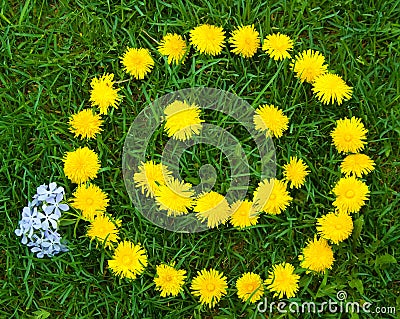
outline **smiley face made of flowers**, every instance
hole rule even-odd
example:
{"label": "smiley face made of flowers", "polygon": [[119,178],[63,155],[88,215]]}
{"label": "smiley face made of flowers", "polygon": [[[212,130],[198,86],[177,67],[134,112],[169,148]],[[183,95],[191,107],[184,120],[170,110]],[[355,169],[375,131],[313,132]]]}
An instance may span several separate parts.
{"label": "smiley face made of flowers", "polygon": [[[195,198],[192,184],[174,179],[167,165],[153,161],[142,162],[134,179],[135,185],[148,197],[156,201],[159,209],[169,216],[179,216],[193,210],[199,220],[207,224],[207,228],[216,228],[219,224],[230,222],[233,227],[240,229],[256,225],[261,214],[280,214],[292,203],[290,189],[302,187],[310,171],[304,159],[292,155],[283,166],[282,179],[261,180],[251,198],[229,204],[221,194],[211,191]],[[360,210],[369,196],[369,188],[361,178],[374,169],[374,162],[368,155],[359,153],[365,147],[367,131],[359,118],[352,117],[337,120],[331,136],[338,152],[346,154],[340,168],[344,175],[332,189],[335,199],[332,204],[334,211],[316,219],[316,237],[308,240],[299,257],[300,267],[319,274],[332,267],[334,260],[334,250],[330,243],[338,245],[350,236],[353,228],[352,214]],[[101,166],[98,154],[86,146],[64,153],[64,175],[77,185],[69,204],[80,213],[80,218],[87,222],[87,236],[101,247],[112,250],[112,257],[108,262],[109,269],[117,276],[133,280],[142,274],[149,264],[145,246],[122,239],[119,231],[123,223],[106,211],[110,203],[107,194],[90,180],[96,178]],[[267,35],[261,46],[259,34],[254,25],[240,26],[231,32],[230,38],[226,41],[224,28],[203,23],[189,31],[189,46],[183,35],[167,33],[158,43],[158,52],[165,57],[168,64],[183,64],[190,51],[190,47],[211,58],[222,53],[227,43],[231,46],[231,52],[240,58],[252,58],[260,48],[272,59],[279,61],[290,58],[295,45],[289,36],[279,33]],[[290,67],[300,82],[310,83],[316,98],[324,104],[340,104],[351,98],[352,90],[340,76],[329,72],[324,56],[318,51],[306,48],[293,57]],[[110,108],[118,108],[122,101],[119,88],[115,88],[114,74],[106,74],[92,80],[90,96],[91,107],[71,115],[69,123],[71,132],[81,139],[93,139],[101,133],[104,120],[101,116],[107,116]],[[261,299],[267,289],[279,298],[295,296],[299,288],[299,276],[294,266],[285,262],[272,265],[265,280],[258,274],[246,270],[236,281],[235,288],[240,301],[254,303]],[[204,121],[198,108],[181,100],[176,100],[165,111],[165,131],[168,136],[180,140],[188,140],[201,129]],[[213,307],[226,295],[228,290],[227,277],[218,269],[199,269],[190,286],[192,293],[201,303]],[[188,279],[186,270],[176,268],[173,262],[161,261],[156,267],[154,284],[161,297],[177,297]],[[261,105],[255,112],[254,127],[274,138],[280,138],[287,129],[289,120],[282,109],[273,105]],[[151,51],[145,48],[128,48],[120,59],[125,71],[136,80],[144,79],[155,66]],[[30,229],[26,226],[29,217],[26,213],[17,235],[29,235]],[[265,193],[269,194],[268,198],[262,198]],[[185,116],[178,116],[176,110],[180,113]]]}

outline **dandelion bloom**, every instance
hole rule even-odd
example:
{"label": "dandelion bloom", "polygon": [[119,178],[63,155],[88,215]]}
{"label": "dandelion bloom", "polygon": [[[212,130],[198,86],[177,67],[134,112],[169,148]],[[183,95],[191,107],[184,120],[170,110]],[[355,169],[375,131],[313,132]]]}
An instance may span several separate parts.
{"label": "dandelion bloom", "polygon": [[283,168],[284,169],[283,174],[285,178],[285,180],[291,183],[289,188],[294,188],[292,187],[298,188],[303,185],[304,185],[305,179],[305,178],[309,173],[307,165],[304,163],[302,159],[297,159],[297,157],[291,157],[289,163],[284,165]]}
{"label": "dandelion bloom", "polygon": [[154,197],[155,191],[158,189],[159,185],[164,185],[166,181],[170,178],[172,173],[168,169],[165,165],[161,164],[157,164],[153,161],[148,161],[144,163],[142,162],[138,168],[139,172],[135,173],[133,178],[135,183],[135,187],[140,187],[143,195],[146,191],[146,196]]}
{"label": "dandelion bloom", "polygon": [[299,288],[298,283],[300,276],[294,273],[295,267],[288,263],[282,263],[272,266],[272,271],[269,271],[269,276],[264,283],[269,286],[266,287],[272,292],[275,292],[273,297],[283,298],[285,294],[287,298],[294,297]]}
{"label": "dandelion bloom", "polygon": [[92,240],[96,240],[101,243],[104,243],[105,246],[111,248],[113,243],[116,243],[119,239],[119,229],[118,229],[121,225],[121,220],[115,220],[107,216],[103,215],[97,215],[91,222],[88,228],[87,232],[87,236]]}
{"label": "dandelion bloom", "polygon": [[235,227],[243,228],[246,227],[251,226],[256,224],[259,216],[257,214],[253,207],[253,203],[247,200],[242,201],[240,200],[231,205],[231,210],[232,214],[230,217],[230,223]]}
{"label": "dandelion bloom", "polygon": [[289,36],[282,34],[278,33],[276,34],[272,34],[267,36],[263,43],[262,50],[266,51],[274,60],[282,60],[286,58],[290,58],[289,50],[292,50],[293,46],[293,40],[291,40]]}
{"label": "dandelion bloom", "polygon": [[207,225],[209,228],[213,228],[217,226],[221,223],[225,223],[231,215],[231,209],[225,197],[218,193],[213,191],[209,191],[211,192],[201,194],[195,201],[193,208],[194,211],[197,212],[196,217],[202,222],[207,221]]}
{"label": "dandelion bloom", "polygon": [[193,200],[194,192],[190,183],[186,183],[175,178],[171,178],[168,182],[162,185],[155,191],[155,195],[156,201],[159,206],[160,210],[167,210],[167,216],[177,216],[187,214],[189,209],[192,207],[194,199]]}
{"label": "dandelion bloom", "polygon": [[98,79],[96,78],[92,79],[91,84],[92,89],[90,93],[91,94],[90,99],[92,106],[98,106],[101,114],[108,114],[108,107],[112,106],[116,109],[118,104],[122,99],[118,94],[119,89],[114,89],[113,87],[114,81],[113,83],[114,74],[106,74]]}
{"label": "dandelion bloom", "polygon": [[279,214],[286,209],[289,205],[292,199],[287,190],[287,184],[281,180],[273,179],[268,180],[264,180],[260,182],[257,188],[254,193],[254,206],[257,211],[263,211],[269,214],[274,215]]}
{"label": "dandelion bloom", "polygon": [[122,278],[135,279],[142,273],[146,267],[148,263],[146,254],[146,250],[139,244],[135,245],[134,243],[127,241],[121,241],[118,245],[111,260],[108,260],[108,264],[109,268],[113,271],[113,273]]}
{"label": "dandelion bloom", "polygon": [[264,289],[263,282],[260,276],[251,272],[247,272],[242,275],[236,282],[237,295],[243,302],[247,302],[249,300],[250,303],[254,303],[260,299],[264,293]]}
{"label": "dandelion bloom", "polygon": [[207,304],[211,308],[215,306],[219,301],[223,295],[226,295],[227,291],[227,278],[223,274],[218,271],[214,269],[208,270],[204,269],[199,271],[196,277],[192,280],[191,289],[194,296],[200,297],[200,304]]}
{"label": "dandelion bloom", "polygon": [[299,257],[301,261],[301,267],[314,271],[318,272],[322,272],[326,269],[331,269],[333,264],[334,260],[333,252],[326,239],[317,239],[315,236],[314,240],[310,240],[307,245],[307,246],[303,248],[302,253]]}
{"label": "dandelion bloom", "polygon": [[364,182],[359,180],[354,176],[342,178],[338,182],[333,189],[336,199],[332,204],[341,212],[349,213],[358,212],[368,199],[369,195],[369,191],[368,187]]}
{"label": "dandelion bloom", "polygon": [[325,104],[334,103],[335,99],[340,106],[343,100],[350,100],[352,93],[352,87],[348,86],[344,80],[338,75],[329,73],[327,73],[317,77],[314,81],[312,91],[316,94],[317,98]]}
{"label": "dandelion bloom", "polygon": [[98,156],[95,152],[91,150],[87,147],[82,147],[84,148],[79,148],[74,151],[66,153],[63,159],[64,165],[64,172],[67,177],[74,183],[80,184],[85,182],[91,179],[96,177],[100,167]]}
{"label": "dandelion bloom", "polygon": [[200,109],[196,104],[189,105],[185,100],[184,102],[176,100],[165,108],[164,112],[166,116],[165,121],[165,128],[169,137],[183,141],[187,140],[191,138],[193,134],[199,135],[202,126],[201,123],[205,121],[200,118]]}
{"label": "dandelion bloom", "polygon": [[305,81],[311,83],[319,76],[325,74],[327,71],[327,67],[329,67],[325,64],[325,58],[320,52],[312,50],[304,50],[301,54],[297,55],[291,64],[291,66],[294,72],[296,77],[300,79],[301,83]]}
{"label": "dandelion bloom", "polygon": [[88,109],[85,109],[71,116],[69,122],[70,127],[70,131],[75,134],[75,137],[81,136],[81,139],[86,138],[94,138],[96,134],[102,130],[100,127],[103,122],[98,114],[93,114],[92,110]]}
{"label": "dandelion bloom", "polygon": [[330,213],[318,218],[317,223],[317,229],[321,237],[325,239],[330,240],[334,243],[337,244],[342,241],[346,239],[351,235],[353,228],[353,222],[351,217],[347,213],[341,212],[336,213]]}
{"label": "dandelion bloom", "polygon": [[267,131],[267,136],[271,136],[271,134],[278,138],[282,136],[283,133],[288,127],[289,120],[287,116],[284,115],[282,111],[273,105],[263,105],[258,108],[255,112],[253,119],[254,124],[256,129],[260,131]]}
{"label": "dandelion bloom", "polygon": [[232,32],[229,41],[233,47],[232,52],[243,57],[248,58],[252,57],[257,51],[260,45],[259,33],[255,30],[253,25],[248,25],[246,26],[242,26]]}
{"label": "dandelion bloom", "polygon": [[139,48],[128,48],[124,54],[121,61],[123,65],[126,72],[130,74],[136,79],[144,79],[145,75],[150,72],[154,65],[154,61],[150,54],[149,49]]}
{"label": "dandelion bloom", "polygon": [[359,118],[353,117],[350,119],[346,118],[342,119],[336,121],[336,127],[331,133],[333,140],[334,145],[339,152],[347,153],[348,152],[356,153],[364,148],[366,137],[367,129],[365,129],[363,124]]}
{"label": "dandelion bloom", "polygon": [[224,32],[222,27],[218,27],[213,25],[204,24],[194,28],[190,32],[190,43],[201,53],[209,54],[213,56],[220,54],[224,45],[225,36],[225,32]]}
{"label": "dandelion bloom", "polygon": [[177,270],[172,266],[164,264],[156,266],[157,277],[153,279],[156,286],[156,290],[162,291],[160,292],[161,297],[166,297],[170,295],[173,297],[177,296],[182,290],[182,287],[185,281],[186,277],[186,270]]}
{"label": "dandelion bloom", "polygon": [[362,177],[362,175],[366,174],[374,170],[375,163],[374,162],[368,155],[362,154],[351,154],[347,156],[346,156],[341,165],[341,171],[347,176],[351,175],[355,175],[357,177]]}
{"label": "dandelion bloom", "polygon": [[84,220],[92,221],[96,216],[101,214],[105,211],[109,201],[106,194],[97,186],[92,184],[88,185],[80,184],[73,195],[72,204],[74,208],[81,210],[82,216]]}
{"label": "dandelion bloom", "polygon": [[181,35],[168,33],[168,34],[164,36],[159,45],[158,50],[161,54],[168,57],[168,63],[170,64],[174,62],[176,64],[183,63],[184,58],[186,53],[188,49],[185,41]]}

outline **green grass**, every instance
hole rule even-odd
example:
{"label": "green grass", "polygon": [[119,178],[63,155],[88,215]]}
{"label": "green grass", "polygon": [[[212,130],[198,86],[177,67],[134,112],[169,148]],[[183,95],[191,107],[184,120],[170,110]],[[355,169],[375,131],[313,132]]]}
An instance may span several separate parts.
{"label": "green grass", "polygon": [[[349,301],[367,301],[379,306],[400,306],[399,263],[386,263],[389,254],[399,261],[400,215],[399,175],[400,101],[399,51],[400,25],[399,1],[252,1],[151,1],[52,1],[40,0],[10,1],[2,0],[0,15],[0,101],[1,105],[0,132],[1,229],[0,236],[0,318],[44,318],[47,311],[54,318],[262,318],[256,311],[256,305],[243,305],[235,295],[234,283],[244,271],[257,272],[265,279],[273,263],[290,262],[299,268],[297,257],[307,240],[315,234],[315,218],[332,210],[333,195],[329,192],[340,177],[339,165],[343,157],[333,148],[329,134],[337,119],[353,115],[361,118],[369,131],[366,152],[376,161],[376,170],[366,177],[372,196],[361,212],[353,216],[357,226],[353,236],[335,249],[335,264],[325,277],[300,272],[302,278],[297,300],[323,302],[336,295],[337,290],[346,290]],[[255,228],[239,231],[226,227],[190,235],[173,233],[151,224],[132,206],[123,182],[121,160],[123,144],[130,124],[147,103],[169,92],[197,86],[213,87],[233,92],[254,106],[269,103],[281,106],[290,118],[290,128],[280,140],[274,140],[277,153],[277,176],[281,179],[281,167],[291,155],[303,157],[312,171],[303,189],[291,191],[294,200],[289,209],[275,217],[263,216]],[[76,187],[63,175],[62,158],[64,153],[86,144],[100,154],[102,169],[95,183],[104,189],[111,197],[109,212],[123,220],[122,237],[143,244],[148,252],[150,265],[143,276],[132,282],[115,278],[105,266],[111,252],[98,249],[85,236],[85,224],[80,221],[75,234],[73,225],[61,227],[71,250],[51,259],[36,259],[14,234],[22,209],[40,184],[55,181],[64,186],[69,197]],[[247,60],[234,56],[226,47],[219,57],[209,58],[192,51],[183,66],[170,67],[156,51],[157,43],[166,32],[176,32],[187,36],[191,28],[205,22],[223,26],[227,32],[240,24],[253,24],[263,37],[276,30],[289,35],[295,40],[295,53],[310,48],[321,51],[326,57],[330,70],[338,73],[354,88],[353,99],[340,105],[322,106],[311,93],[311,85],[299,83],[289,68],[289,61],[276,63],[260,50],[254,58]],[[189,282],[201,268],[215,267],[228,275],[229,293],[213,310],[200,307],[186,285],[181,295],[175,298],[161,298],[155,290],[152,281],[157,263],[172,261],[188,271]],[[124,97],[123,103],[105,119],[104,131],[97,139],[88,142],[75,139],[68,129],[68,117],[89,104],[90,79],[105,72],[113,72],[117,80],[129,80],[118,85]],[[119,59],[127,46],[142,46],[150,49],[156,62],[153,72],[142,81],[134,81],[122,69]],[[186,153],[181,163],[187,163],[186,176],[196,178],[197,172],[192,162],[205,164],[206,158],[213,158],[218,173],[224,160],[219,151],[196,147]],[[156,149],[148,149],[149,156],[157,158],[166,136]],[[351,315],[323,313],[323,318],[346,318]],[[274,313],[273,318],[293,318],[298,317]],[[217,188],[224,189],[226,180],[217,180]],[[359,314],[360,318],[376,318],[377,314]],[[243,132],[236,124],[231,132]],[[239,139],[244,142],[248,137],[243,134]]]}

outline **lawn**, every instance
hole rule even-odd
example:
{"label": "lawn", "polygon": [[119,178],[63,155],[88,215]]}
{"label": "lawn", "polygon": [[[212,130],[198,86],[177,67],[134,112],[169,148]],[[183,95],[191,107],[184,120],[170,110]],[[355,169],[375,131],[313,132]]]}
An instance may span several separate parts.
{"label": "lawn", "polygon": [[[253,271],[266,280],[273,264],[285,262],[293,264],[301,277],[297,294],[292,300],[322,302],[335,299],[339,290],[347,293],[346,302],[372,303],[371,312],[378,307],[397,307],[397,314],[355,313],[339,313],[304,314],[302,318],[400,318],[400,223],[400,61],[400,1],[312,1],[229,1],[225,0],[187,1],[95,1],[2,0],[0,11],[0,103],[1,205],[0,252],[0,318],[297,318],[300,314],[258,313],[256,304],[244,303],[237,297],[235,283],[244,272]],[[276,177],[282,179],[282,168],[292,155],[302,158],[311,170],[302,188],[288,190],[293,199],[289,207],[279,215],[262,214],[256,226],[238,230],[228,224],[203,232],[187,234],[168,231],[151,223],[132,204],[123,180],[122,159],[124,142],[131,124],[147,104],[168,93],[191,87],[212,87],[233,93],[256,108],[264,104],[278,105],[289,118],[289,126],[282,137],[273,139],[276,152]],[[50,258],[37,258],[14,233],[23,209],[41,184],[55,182],[65,188],[67,199],[71,198],[77,186],[64,175],[63,154],[84,146],[94,149],[99,156],[102,167],[93,182],[108,194],[110,200],[107,212],[123,221],[119,237],[143,245],[147,252],[149,265],[136,280],[115,277],[106,264],[112,252],[86,237],[88,223],[77,219],[78,210],[70,209],[59,229],[68,243],[69,251]],[[282,32],[294,40],[292,57],[306,49],[318,50],[325,56],[329,71],[340,75],[353,90],[352,98],[340,104],[323,104],[312,94],[310,83],[300,83],[290,68],[290,60],[276,61],[260,48],[252,58],[246,59],[232,53],[227,42],[219,56],[202,55],[192,47],[183,65],[170,65],[157,50],[158,43],[166,33],[179,33],[188,40],[190,30],[204,22],[223,27],[227,37],[237,26],[253,24],[262,39],[274,32]],[[352,214],[354,230],[350,238],[333,247],[335,261],[332,268],[321,274],[307,272],[301,268],[298,257],[307,243],[316,234],[315,219],[334,210],[332,189],[341,177],[340,165],[345,156],[335,149],[330,134],[339,119],[354,116],[360,118],[368,131],[364,152],[376,162],[375,170],[362,178],[369,187],[370,198],[359,212]],[[91,80],[106,73],[114,73],[123,101],[103,117],[103,130],[95,139],[80,140],[69,129],[69,117],[90,105]],[[198,168],[206,163],[214,165],[218,176],[214,189],[224,194],[229,186],[229,164],[217,147],[198,145],[186,150],[180,160],[182,177],[194,184],[199,182]],[[190,281],[204,268],[215,268],[227,276],[228,292],[213,309],[199,304],[199,298],[191,294]],[[163,298],[156,289],[153,281],[157,264],[172,262],[187,272],[187,282],[178,296]],[[128,47],[149,48],[155,63],[153,70],[142,80],[136,80],[124,71],[120,58]],[[206,120],[227,130],[241,142],[243,151],[257,166],[252,140],[238,123],[221,115],[204,112]],[[168,139],[160,126],[147,150],[147,159],[158,160]],[[256,170],[252,173],[249,194],[257,187],[260,177]],[[269,301],[278,301],[266,288],[265,295]]]}

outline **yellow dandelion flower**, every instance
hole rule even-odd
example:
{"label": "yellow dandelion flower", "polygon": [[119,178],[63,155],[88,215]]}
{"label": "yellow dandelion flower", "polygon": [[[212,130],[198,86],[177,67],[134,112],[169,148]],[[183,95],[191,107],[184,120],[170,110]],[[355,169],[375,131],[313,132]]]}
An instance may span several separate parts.
{"label": "yellow dandelion flower", "polygon": [[190,32],[190,43],[201,53],[209,54],[213,56],[217,55],[221,53],[224,46],[225,34],[222,27],[218,27],[213,25],[204,24],[194,28]]}
{"label": "yellow dandelion flower", "polygon": [[188,49],[184,40],[181,35],[168,33],[168,34],[164,36],[159,45],[158,50],[161,54],[168,57],[168,63],[170,64],[174,62],[176,65],[183,62],[186,53]]}
{"label": "yellow dandelion flower", "polygon": [[135,244],[131,242],[127,241],[121,241],[118,245],[111,260],[108,260],[108,265],[114,274],[122,278],[135,279],[144,271],[148,263],[146,254],[146,250],[139,244]]}
{"label": "yellow dandelion flower", "polygon": [[301,261],[301,267],[314,271],[318,272],[322,272],[326,269],[331,269],[334,261],[333,251],[331,247],[328,243],[326,239],[317,239],[315,236],[314,240],[309,240],[307,246],[302,249],[302,255],[298,256]]}
{"label": "yellow dandelion flower", "polygon": [[226,295],[227,291],[227,278],[220,272],[214,269],[208,270],[204,269],[199,271],[196,277],[192,281],[191,287],[192,293],[195,297],[200,297],[200,304],[207,304],[211,308],[215,306],[219,301],[223,295]]}
{"label": "yellow dandelion flower", "polygon": [[337,150],[344,153],[349,152],[356,153],[364,148],[366,138],[367,129],[365,129],[363,124],[359,118],[353,117],[350,119],[346,118],[342,119],[336,121],[336,127],[331,133],[332,139],[333,137],[333,142]]}
{"label": "yellow dandelion flower", "polygon": [[299,78],[301,82],[305,81],[311,83],[319,76],[325,74],[327,71],[327,67],[329,67],[325,64],[325,58],[320,52],[312,50],[304,50],[301,54],[297,55],[291,64],[291,66],[297,78]]}
{"label": "yellow dandelion flower", "polygon": [[348,86],[344,80],[339,76],[335,74],[327,73],[317,77],[314,81],[312,91],[316,93],[316,97],[325,104],[334,103],[336,99],[339,106],[343,100],[350,100],[352,93],[352,87]]}
{"label": "yellow dandelion flower", "polygon": [[287,130],[289,121],[288,117],[284,115],[282,111],[273,105],[265,105],[259,107],[255,112],[253,119],[254,124],[256,129],[260,131],[267,131],[267,136],[273,135],[278,138],[281,137],[284,131]]}
{"label": "yellow dandelion flower", "polygon": [[177,270],[172,266],[164,264],[156,266],[157,277],[153,279],[156,286],[156,290],[162,291],[160,292],[161,297],[166,297],[170,295],[173,297],[177,296],[182,290],[182,287],[185,282],[186,276],[186,270]]}
{"label": "yellow dandelion flower", "polygon": [[339,212],[337,213],[330,213],[323,216],[317,219],[317,229],[321,237],[325,239],[330,240],[334,243],[337,244],[342,241],[346,239],[351,235],[353,228],[353,222],[351,217],[347,213]]}
{"label": "yellow dandelion flower", "polygon": [[165,108],[164,112],[166,116],[165,121],[165,128],[169,137],[180,140],[184,141],[190,139],[193,134],[199,135],[202,126],[201,123],[205,121],[200,118],[200,114],[201,110],[198,106],[194,104],[190,105],[185,101],[184,102],[176,100]]}
{"label": "yellow dandelion flower", "polygon": [[150,54],[149,50],[144,48],[127,48],[127,49],[122,58],[121,61],[124,67],[124,70],[135,78],[140,80],[144,78],[146,74],[150,72],[154,65],[154,61]]}
{"label": "yellow dandelion flower", "polygon": [[284,297],[285,294],[288,299],[294,297],[299,288],[298,284],[300,276],[294,273],[295,269],[294,266],[288,263],[282,263],[272,266],[272,271],[269,271],[269,275],[265,282],[269,290],[274,293],[274,297],[278,296],[280,299]]}
{"label": "yellow dandelion flower", "polygon": [[72,206],[77,209],[81,210],[82,218],[86,220],[91,221],[97,216],[102,214],[105,211],[109,201],[106,194],[97,186],[92,184],[88,185],[83,184],[79,185],[74,194],[74,198],[72,200]]}
{"label": "yellow dandelion flower", "polygon": [[287,184],[281,180],[273,179],[265,180],[259,183],[259,185],[254,193],[254,200],[253,200],[256,211],[263,211],[269,214],[274,215],[279,214],[286,209],[289,205],[292,199],[287,190]]}
{"label": "yellow dandelion flower", "polygon": [[97,177],[97,174],[100,168],[100,165],[98,157],[96,153],[87,147],[82,147],[84,148],[79,148],[74,151],[66,153],[63,159],[64,165],[64,172],[67,178],[71,179],[71,182],[79,184],[87,181],[93,178]]}
{"label": "yellow dandelion flower", "polygon": [[292,50],[293,46],[293,40],[291,40],[289,36],[282,34],[278,33],[276,34],[272,34],[267,36],[263,43],[262,50],[266,51],[274,60],[282,60],[286,58],[290,58],[288,51]]}
{"label": "yellow dandelion flower", "polygon": [[141,164],[138,168],[138,172],[134,174],[134,181],[136,187],[140,187],[143,195],[146,191],[146,196],[154,197],[155,192],[159,186],[165,184],[166,180],[170,179],[172,172],[168,170],[166,166],[162,164],[157,164],[153,161],[148,161]]}
{"label": "yellow dandelion flower", "polygon": [[336,199],[333,204],[340,212],[351,213],[358,212],[368,199],[369,195],[369,191],[368,187],[364,182],[359,180],[354,176],[342,178],[338,182],[333,189]]}
{"label": "yellow dandelion flower", "polygon": [[243,302],[247,302],[249,300],[250,303],[255,303],[261,298],[264,293],[264,288],[262,279],[259,275],[251,272],[247,272],[242,275],[236,282],[237,295]]}
{"label": "yellow dandelion flower", "polygon": [[237,29],[232,32],[229,41],[232,45],[233,49],[230,51],[245,58],[249,58],[253,56],[257,51],[260,46],[260,42],[259,33],[255,29],[253,25],[248,25],[244,26],[241,26]]}
{"label": "yellow dandelion flower", "polygon": [[347,156],[346,156],[341,165],[341,171],[348,176],[352,174],[356,176],[357,177],[362,177],[362,175],[367,174],[372,171],[374,170],[375,163],[374,162],[368,155],[362,154],[351,154]]}
{"label": "yellow dandelion flower", "polygon": [[108,114],[108,107],[113,106],[111,107],[117,108],[119,103],[122,98],[118,94],[119,89],[114,89],[113,87],[114,81],[113,83],[114,74],[106,74],[98,79],[96,78],[92,79],[91,84],[92,89],[90,93],[91,94],[90,99],[92,106],[98,106],[101,114]]}
{"label": "yellow dandelion flower", "polygon": [[193,210],[197,213],[196,216],[201,222],[207,221],[207,227],[212,228],[216,227],[221,223],[223,224],[227,221],[231,214],[231,209],[225,197],[218,193],[213,191],[209,191],[211,192],[201,194],[195,201],[193,208]]}
{"label": "yellow dandelion flower", "polygon": [[166,184],[160,185],[158,189],[156,189],[155,194],[156,201],[159,206],[160,210],[167,210],[167,216],[178,216],[183,215],[188,213],[188,209],[192,207],[194,199],[193,200],[194,192],[190,183],[186,183],[175,178],[171,178]]}
{"label": "yellow dandelion flower", "polygon": [[294,188],[292,187],[298,188],[304,185],[305,179],[305,178],[309,173],[307,165],[304,163],[302,159],[297,159],[297,157],[291,157],[289,163],[284,165],[283,168],[284,169],[283,174],[285,178],[285,180],[291,183],[289,188]]}
{"label": "yellow dandelion flower", "polygon": [[96,240],[107,247],[112,248],[113,243],[116,243],[119,239],[119,229],[118,229],[121,225],[121,220],[115,220],[107,216],[103,215],[97,215],[91,222],[88,228],[87,232],[87,236],[92,240]]}
{"label": "yellow dandelion flower", "polygon": [[245,201],[238,201],[233,204],[232,203],[231,210],[232,214],[230,218],[230,221],[233,226],[236,227],[242,228],[254,225],[257,223],[259,216],[258,216],[256,211],[254,210],[253,203],[247,200],[243,200]]}
{"label": "yellow dandelion flower", "polygon": [[75,137],[81,136],[81,139],[86,138],[94,138],[96,134],[102,130],[100,127],[103,122],[100,116],[95,114],[89,109],[85,109],[71,116],[69,122],[70,127],[70,131],[75,134]]}

